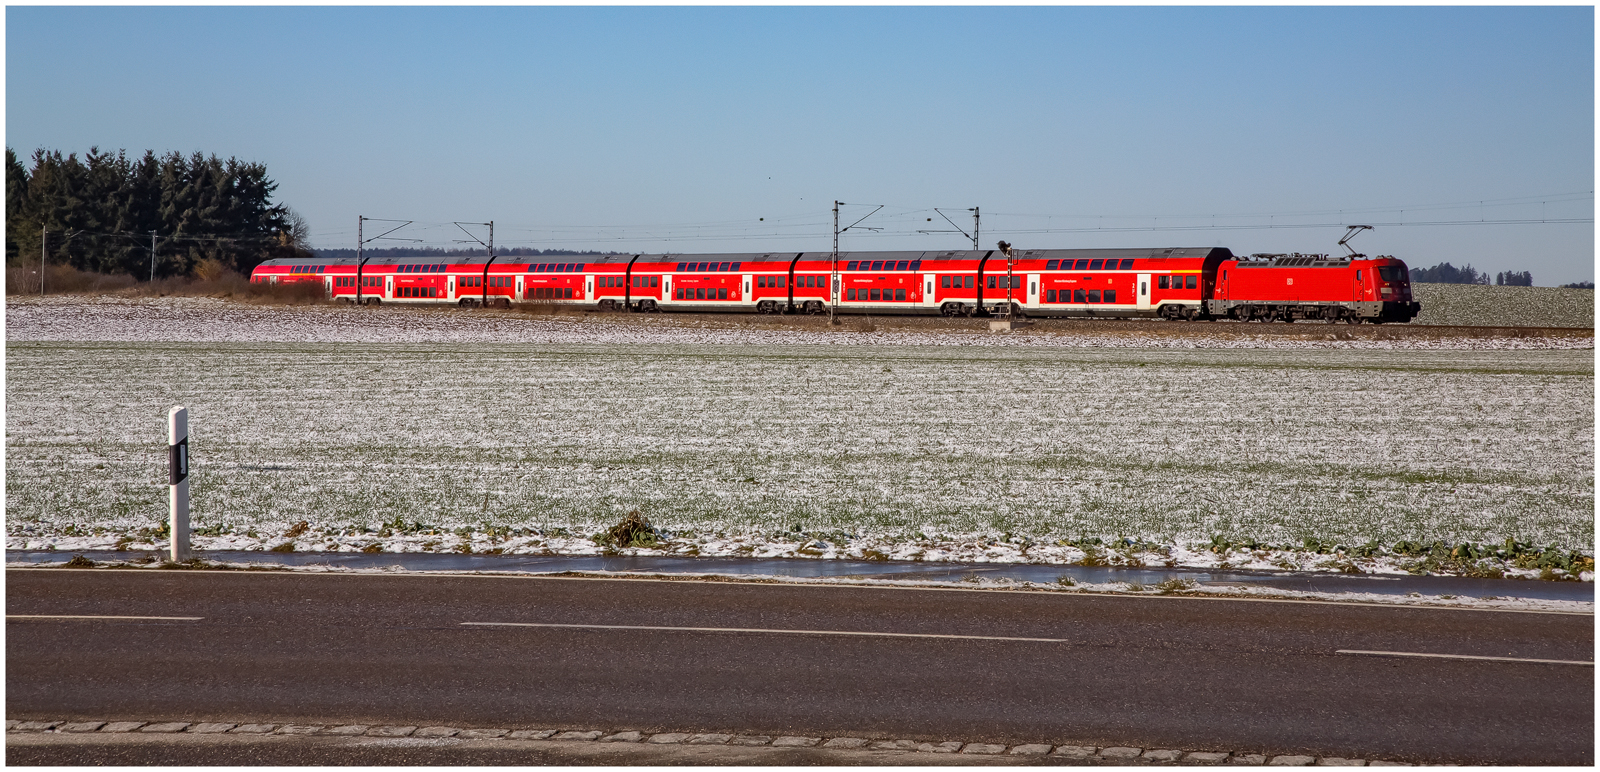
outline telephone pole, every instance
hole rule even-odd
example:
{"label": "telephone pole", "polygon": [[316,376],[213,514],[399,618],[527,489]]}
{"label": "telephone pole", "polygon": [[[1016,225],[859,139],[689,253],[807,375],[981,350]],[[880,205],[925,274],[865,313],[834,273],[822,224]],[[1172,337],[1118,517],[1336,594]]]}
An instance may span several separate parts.
{"label": "telephone pole", "polygon": [[157,231],[151,229],[150,233],[151,239],[151,267],[150,282],[154,281],[156,258],[156,239]]}
{"label": "telephone pole", "polygon": [[841,292],[841,280],[838,263],[839,231],[839,212],[840,202],[836,200],[833,207],[833,241],[831,261],[831,287],[830,324],[836,312]]}
{"label": "telephone pole", "polygon": [[[840,234],[858,226],[861,222],[882,209],[885,205],[878,205],[869,213],[843,229],[839,228],[839,209],[845,202],[835,201],[833,209],[833,241],[832,264],[832,304],[830,308],[830,322],[835,313],[842,293],[839,266],[839,240]],[[865,230],[881,230],[880,228],[866,227]]]}
{"label": "telephone pole", "polygon": [[[493,238],[494,224],[492,220],[486,223],[469,223],[453,222],[456,226],[469,236],[471,240],[485,246],[487,258],[481,279],[481,295],[480,306],[488,308],[488,298],[487,294],[488,284],[487,280],[490,266],[495,258],[493,251]],[[487,243],[473,235],[463,226],[468,225],[486,225],[489,229],[489,238]],[[458,239],[456,243],[467,243]]]}
{"label": "telephone pole", "polygon": [[[977,206],[966,210],[974,213],[974,229],[972,233],[968,234],[939,209],[935,207],[934,211],[940,215],[960,233],[972,239],[974,252],[979,249],[980,237],[980,212]],[[922,230],[918,233],[947,233],[951,231]]]}
{"label": "telephone pole", "polygon": [[40,271],[41,297],[45,295],[45,274],[47,250],[48,228],[42,229],[41,252],[41,267]]}
{"label": "telephone pole", "polygon": [[[357,289],[355,299],[357,305],[362,305],[362,292],[364,279],[363,270],[364,266],[363,247],[366,242],[384,239],[388,234],[398,230],[410,224],[415,221],[383,220],[372,218],[367,218],[358,215],[358,233],[357,256],[358,261],[357,280]],[[363,239],[363,225],[366,220],[372,220],[376,222],[397,222],[401,224],[371,239]],[[422,240],[412,239],[391,239],[389,240],[419,242]]]}

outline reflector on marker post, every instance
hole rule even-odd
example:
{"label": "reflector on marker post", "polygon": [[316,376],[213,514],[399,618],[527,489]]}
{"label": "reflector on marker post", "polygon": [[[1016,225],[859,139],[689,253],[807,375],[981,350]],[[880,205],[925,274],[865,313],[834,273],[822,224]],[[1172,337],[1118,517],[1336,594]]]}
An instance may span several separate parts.
{"label": "reflector on marker post", "polygon": [[190,544],[189,521],[189,469],[187,411],[185,407],[173,407],[169,413],[169,432],[170,558],[173,562],[181,562],[189,559]]}

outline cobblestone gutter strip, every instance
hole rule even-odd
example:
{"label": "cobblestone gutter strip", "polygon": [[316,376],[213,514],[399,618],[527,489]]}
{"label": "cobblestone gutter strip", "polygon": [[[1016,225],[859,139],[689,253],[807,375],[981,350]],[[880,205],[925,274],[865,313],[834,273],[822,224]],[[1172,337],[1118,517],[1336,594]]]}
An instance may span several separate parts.
{"label": "cobblestone gutter strip", "polygon": [[676,732],[655,733],[548,728],[467,728],[444,726],[384,725],[347,724],[335,725],[200,722],[87,721],[83,722],[6,720],[7,733],[105,733],[273,735],[396,738],[454,738],[462,740],[506,740],[683,745],[764,746],[779,748],[808,748],[981,756],[1005,756],[1120,765],[1377,766],[1413,766],[1407,762],[1298,755],[1269,755],[1243,751],[1225,752],[1035,743],[1010,745],[955,741],[936,742],[862,737],[815,737]]}

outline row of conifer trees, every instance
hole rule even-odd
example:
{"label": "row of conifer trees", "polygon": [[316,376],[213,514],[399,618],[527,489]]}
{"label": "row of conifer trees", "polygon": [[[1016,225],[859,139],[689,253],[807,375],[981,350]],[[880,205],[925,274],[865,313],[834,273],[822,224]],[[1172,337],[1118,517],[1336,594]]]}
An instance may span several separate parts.
{"label": "row of conifer trees", "polygon": [[159,157],[151,150],[136,158],[92,148],[83,156],[39,149],[32,155],[31,168],[23,165],[11,148],[6,148],[6,257],[8,266],[37,266],[42,258],[50,264],[109,274],[126,273],[144,279],[151,275],[151,233],[155,232],[155,277],[189,276],[199,267],[224,268],[247,274],[259,263],[272,257],[307,257],[307,227],[295,213],[271,200],[277,186],[262,164],[195,153],[187,156],[174,152]]}

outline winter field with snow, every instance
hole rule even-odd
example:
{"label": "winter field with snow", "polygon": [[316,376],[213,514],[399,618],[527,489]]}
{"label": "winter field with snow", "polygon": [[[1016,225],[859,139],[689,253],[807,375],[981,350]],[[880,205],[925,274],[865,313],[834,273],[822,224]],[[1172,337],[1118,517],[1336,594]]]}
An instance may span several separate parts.
{"label": "winter field with snow", "polygon": [[[675,554],[1130,563],[1374,571],[1414,569],[1426,554],[1395,551],[1397,543],[1502,546],[1506,540],[1594,555],[1593,337],[1476,340],[1256,340],[1235,336],[1134,339],[1119,337],[718,329],[396,309],[262,308],[189,298],[133,303],[7,304],[7,548],[154,548],[166,510],[166,409],[190,408],[194,523],[200,548],[586,553],[615,548],[592,540],[635,510],[659,529],[654,545],[621,549]],[[1495,564],[1515,576],[1540,572],[1504,559]]]}

